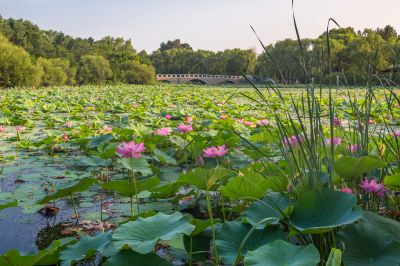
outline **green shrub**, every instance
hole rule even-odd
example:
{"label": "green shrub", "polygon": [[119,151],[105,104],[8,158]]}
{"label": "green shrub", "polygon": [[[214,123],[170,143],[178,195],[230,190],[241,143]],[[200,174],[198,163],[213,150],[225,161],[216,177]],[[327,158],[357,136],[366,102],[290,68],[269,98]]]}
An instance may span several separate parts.
{"label": "green shrub", "polygon": [[39,86],[43,72],[41,68],[38,64],[32,62],[30,55],[23,49],[12,44],[5,38],[0,35],[0,87],[28,86]]}
{"label": "green shrub", "polygon": [[82,84],[104,84],[113,74],[110,66],[109,61],[102,56],[92,55],[86,55],[82,56],[78,70],[78,82]]}

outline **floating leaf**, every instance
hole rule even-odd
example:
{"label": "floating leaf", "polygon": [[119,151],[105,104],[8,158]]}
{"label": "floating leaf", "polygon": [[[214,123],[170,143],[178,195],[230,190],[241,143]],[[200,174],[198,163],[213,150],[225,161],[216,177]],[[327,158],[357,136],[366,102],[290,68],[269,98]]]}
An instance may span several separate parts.
{"label": "floating leaf", "polygon": [[18,201],[16,200],[13,201],[5,203],[1,203],[0,206],[0,210],[1,210],[12,207],[17,207],[18,205]]}

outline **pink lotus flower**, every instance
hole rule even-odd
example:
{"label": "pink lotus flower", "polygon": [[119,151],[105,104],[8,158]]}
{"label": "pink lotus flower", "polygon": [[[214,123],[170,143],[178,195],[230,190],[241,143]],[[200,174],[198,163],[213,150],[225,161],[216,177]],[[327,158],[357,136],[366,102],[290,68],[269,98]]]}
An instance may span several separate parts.
{"label": "pink lotus flower", "polygon": [[165,114],[165,119],[170,120],[172,117],[172,115],[168,114],[166,116]]}
{"label": "pink lotus flower", "polygon": [[394,132],[393,135],[396,137],[400,137],[400,130],[398,130]]}
{"label": "pink lotus flower", "polygon": [[359,150],[359,145],[357,144],[349,144],[349,147],[348,145],[347,150],[354,154],[358,152],[357,151]]}
{"label": "pink lotus flower", "polygon": [[68,139],[68,135],[64,134],[63,133],[62,139],[64,142],[68,141],[69,137]]}
{"label": "pink lotus flower", "polygon": [[242,118],[237,119],[235,120],[239,123],[243,123],[242,124],[244,123],[244,119]]}
{"label": "pink lotus flower", "polygon": [[169,128],[160,128],[158,129],[157,129],[155,133],[157,134],[155,135],[164,136],[171,135],[169,134],[173,131]]}
{"label": "pink lotus flower", "polygon": [[[342,143],[342,139],[339,137],[334,137],[333,140],[333,145],[340,145]],[[328,137],[325,141],[326,145],[331,145],[331,139],[329,138]]]}
{"label": "pink lotus flower", "polygon": [[0,133],[5,132],[6,131],[6,127],[2,126],[0,126]]}
{"label": "pink lotus flower", "polygon": [[144,143],[137,143],[136,145],[134,141],[131,141],[127,143],[126,142],[122,142],[122,146],[117,146],[117,153],[123,156],[121,157],[124,158],[132,158],[132,157],[136,158],[140,158],[141,156],[141,154],[139,154],[145,150]]}
{"label": "pink lotus flower", "polygon": [[29,114],[33,114],[35,110],[33,109],[29,109],[28,112]]}
{"label": "pink lotus flower", "polygon": [[290,136],[292,137],[285,137],[283,141],[283,144],[286,146],[296,146],[300,144],[302,141],[303,143],[303,139],[300,137],[294,136]]}
{"label": "pink lotus flower", "polygon": [[376,124],[376,121],[372,119],[371,118],[368,122],[368,124]]}
{"label": "pink lotus flower", "polygon": [[341,191],[348,194],[352,194],[353,193],[352,189],[345,187],[341,189]]}
{"label": "pink lotus flower", "polygon": [[388,192],[388,190],[383,186],[385,185],[381,183],[377,183],[377,182],[376,178],[371,178],[368,182],[368,179],[364,179],[361,183],[360,186],[365,192],[375,194],[380,197],[384,197],[386,192]]}
{"label": "pink lotus flower", "polygon": [[243,124],[249,127],[253,127],[254,125],[254,123],[250,121],[244,121],[244,123]]}
{"label": "pink lotus flower", "polygon": [[193,117],[187,116],[185,118],[185,122],[187,123],[191,123],[193,119],[191,118]]}
{"label": "pink lotus flower", "polygon": [[24,126],[17,126],[16,129],[17,132],[24,132],[26,129],[26,127]]}
{"label": "pink lotus flower", "polygon": [[64,123],[64,127],[65,126],[69,128],[71,128],[73,124],[73,122],[72,121],[68,121]]}
{"label": "pink lotus flower", "polygon": [[102,130],[104,133],[108,133],[112,132],[112,127],[108,126],[109,125],[104,125]]}
{"label": "pink lotus flower", "polygon": [[220,119],[224,120],[228,118],[227,117],[226,115],[222,115],[221,114]]}
{"label": "pink lotus flower", "polygon": [[181,124],[177,126],[178,130],[180,133],[184,133],[188,132],[193,131],[192,125],[188,124],[188,125]]}
{"label": "pink lotus flower", "polygon": [[264,126],[269,124],[269,121],[266,119],[262,119],[264,120],[258,120],[257,123],[258,126]]}
{"label": "pink lotus flower", "polygon": [[400,108],[400,103],[398,103],[394,106],[396,106],[396,108]]}
{"label": "pink lotus flower", "polygon": [[203,152],[203,156],[206,158],[212,158],[221,157],[225,155],[225,154],[230,150],[225,148],[225,145],[221,145],[223,146],[212,146],[204,149]]}
{"label": "pink lotus flower", "polygon": [[333,124],[336,126],[341,126],[342,124],[342,122],[339,118],[335,117],[333,119]]}

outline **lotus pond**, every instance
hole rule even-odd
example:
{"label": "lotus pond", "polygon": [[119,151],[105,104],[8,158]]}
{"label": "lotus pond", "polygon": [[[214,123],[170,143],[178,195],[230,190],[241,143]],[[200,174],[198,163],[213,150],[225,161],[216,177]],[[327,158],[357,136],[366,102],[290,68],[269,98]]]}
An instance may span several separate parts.
{"label": "lotus pond", "polygon": [[0,98],[0,265],[312,265],[400,265],[400,129],[400,91],[389,88],[350,89],[342,88],[316,90],[308,85],[303,89],[265,89],[159,85],[155,86],[139,86],[79,87],[1,90]]}

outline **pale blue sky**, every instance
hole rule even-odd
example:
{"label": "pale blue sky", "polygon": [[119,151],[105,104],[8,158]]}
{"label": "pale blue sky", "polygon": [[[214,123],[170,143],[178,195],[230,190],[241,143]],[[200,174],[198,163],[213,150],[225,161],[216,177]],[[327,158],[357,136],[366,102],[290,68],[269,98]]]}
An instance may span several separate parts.
{"label": "pale blue sky", "polygon": [[[0,0],[0,14],[6,18],[10,17],[27,19],[45,29],[57,30],[76,37],[93,37],[97,39],[107,35],[124,37],[132,39],[134,47],[139,50],[144,49],[150,52],[158,48],[161,42],[178,38],[191,44],[195,49],[220,50],[228,48],[256,48],[257,51],[261,51],[257,42],[249,27],[250,23],[254,26],[265,43],[271,43],[288,37],[295,38],[291,9],[291,0]],[[352,26],[358,29],[382,27],[388,24],[394,26],[400,33],[400,0],[295,0],[296,16],[302,37],[316,37],[325,30],[328,18],[333,17],[343,26]]]}

